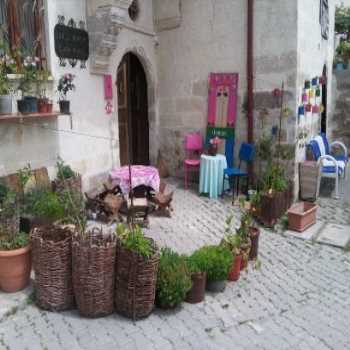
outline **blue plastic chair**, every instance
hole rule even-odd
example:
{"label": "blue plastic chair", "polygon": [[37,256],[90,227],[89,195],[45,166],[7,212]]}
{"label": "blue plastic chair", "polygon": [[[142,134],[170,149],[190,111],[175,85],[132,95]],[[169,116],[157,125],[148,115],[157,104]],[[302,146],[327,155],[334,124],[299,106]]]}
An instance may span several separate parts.
{"label": "blue plastic chair", "polygon": [[241,170],[241,166],[243,161],[247,163],[247,164],[253,161],[255,157],[256,152],[255,151],[255,146],[251,144],[246,143],[242,143],[239,153],[239,163],[238,168],[233,167],[233,155],[232,157],[232,161],[227,160],[228,165],[232,165],[230,168],[230,166],[226,169],[224,171],[223,181],[223,185],[225,185],[225,180],[228,180],[231,185],[232,182],[233,199],[234,197],[234,188],[235,180],[237,180],[237,197],[239,190],[239,180],[244,177],[247,178],[247,189],[249,184],[248,172],[242,169]]}

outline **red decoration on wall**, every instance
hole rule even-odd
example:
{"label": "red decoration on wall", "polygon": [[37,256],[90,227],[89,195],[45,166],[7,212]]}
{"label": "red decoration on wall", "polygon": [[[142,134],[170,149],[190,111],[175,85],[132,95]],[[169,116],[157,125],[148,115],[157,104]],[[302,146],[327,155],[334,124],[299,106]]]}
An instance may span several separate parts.
{"label": "red decoration on wall", "polygon": [[208,125],[218,127],[233,127],[235,124],[237,116],[237,93],[239,76],[238,73],[211,73],[209,79],[208,113]]}
{"label": "red decoration on wall", "polygon": [[106,103],[105,109],[107,114],[111,114],[113,111],[113,106],[112,102],[113,96],[113,92],[112,75],[105,75],[104,78],[104,91]]}

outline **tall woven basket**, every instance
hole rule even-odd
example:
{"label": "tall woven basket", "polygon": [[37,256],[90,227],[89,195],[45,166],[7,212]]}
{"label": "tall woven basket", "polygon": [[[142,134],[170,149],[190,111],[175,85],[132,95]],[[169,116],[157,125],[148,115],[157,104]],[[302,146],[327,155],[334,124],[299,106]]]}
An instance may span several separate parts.
{"label": "tall woven basket", "polygon": [[56,179],[52,184],[53,190],[57,192],[61,192],[67,188],[74,192],[81,193],[82,191],[82,179],[80,174],[76,173],[75,176],[68,179],[62,180]]}
{"label": "tall woven basket", "polygon": [[36,304],[42,309],[54,311],[60,311],[73,308],[74,304],[74,298],[72,276],[72,229],[56,226],[37,227],[32,231],[31,236],[33,255],[33,265],[35,273],[35,282]]}
{"label": "tall woven basket", "polygon": [[119,240],[117,246],[116,281],[115,305],[117,312],[132,319],[143,318],[149,315],[152,311],[154,307],[157,274],[160,256],[158,249],[152,239],[152,244],[154,248],[154,254],[151,258],[146,259],[133,252],[122,247]]}
{"label": "tall woven basket", "polygon": [[73,253],[73,284],[76,301],[80,314],[86,317],[99,317],[111,314],[114,310],[114,295],[116,248],[116,242],[112,235],[104,236],[101,234],[97,236],[91,233],[89,238],[85,239],[80,236],[73,237],[72,255]]}

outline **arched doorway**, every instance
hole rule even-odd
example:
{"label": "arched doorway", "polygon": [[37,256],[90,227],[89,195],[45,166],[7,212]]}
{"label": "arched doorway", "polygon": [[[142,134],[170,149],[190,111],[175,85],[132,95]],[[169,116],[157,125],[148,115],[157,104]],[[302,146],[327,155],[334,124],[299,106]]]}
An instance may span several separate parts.
{"label": "arched doorway", "polygon": [[118,68],[117,77],[118,105],[119,131],[120,161],[122,166],[128,164],[129,158],[131,164],[149,165],[149,132],[148,109],[147,84],[146,74],[140,61],[137,56],[132,53],[127,53],[123,58]]}

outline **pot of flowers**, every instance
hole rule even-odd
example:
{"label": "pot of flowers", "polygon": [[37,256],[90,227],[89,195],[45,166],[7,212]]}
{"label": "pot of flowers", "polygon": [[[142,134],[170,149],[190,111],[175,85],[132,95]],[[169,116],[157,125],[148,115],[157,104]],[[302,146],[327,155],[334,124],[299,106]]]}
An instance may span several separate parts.
{"label": "pot of flowers", "polygon": [[213,292],[223,292],[226,286],[226,282],[229,270],[232,265],[233,257],[232,252],[226,247],[221,245],[217,246],[211,245],[213,246],[205,246],[197,251],[198,259],[205,262],[205,266],[203,268],[207,275],[207,279],[206,290]]}
{"label": "pot of flowers", "polygon": [[29,284],[31,268],[31,247],[29,241],[29,236],[25,233],[19,231],[19,211],[15,195],[9,191],[5,185],[1,184],[0,213],[0,289],[5,292],[16,292],[23,289]]}
{"label": "pot of flowers", "polygon": [[187,262],[188,268],[190,272],[192,283],[192,288],[188,291],[186,296],[185,301],[192,304],[199,303],[203,301],[205,296],[206,282],[205,261],[201,261],[201,256],[196,251],[192,255],[187,258]]}
{"label": "pot of flowers", "polygon": [[70,101],[67,100],[67,92],[75,90],[75,86],[73,83],[75,76],[71,74],[64,74],[59,80],[57,88],[57,90],[59,93],[59,100],[60,112],[63,114],[70,114]]}
{"label": "pot of flowers", "polygon": [[37,81],[38,67],[39,61],[41,60],[37,57],[26,56],[23,60],[21,73],[21,77],[19,85],[18,90],[22,91],[23,97],[22,99],[17,101],[18,111],[22,113],[38,113],[38,99],[35,95],[33,87]]}
{"label": "pot of flowers", "polygon": [[9,82],[8,74],[16,73],[16,65],[14,60],[6,53],[0,57],[0,114],[12,114],[12,101],[10,81]]}
{"label": "pot of flowers", "polygon": [[115,279],[115,304],[117,312],[127,317],[134,319],[143,318],[148,316],[153,311],[156,291],[156,283],[159,260],[159,250],[155,243],[152,239],[145,237],[140,226],[130,227],[121,224],[117,226],[117,255]]}
{"label": "pot of flowers", "polygon": [[215,138],[210,139],[209,143],[208,154],[212,156],[216,156],[218,151],[218,147],[221,142],[220,138],[216,136],[217,137],[213,137]]}
{"label": "pot of flowers", "polygon": [[37,81],[38,89],[40,93],[40,97],[38,99],[38,112],[41,113],[51,113],[52,111],[53,106],[52,101],[49,100],[46,96],[46,85],[51,77],[50,71],[43,69],[44,70],[39,70],[37,73]]}
{"label": "pot of flowers", "polygon": [[187,293],[192,288],[191,276],[186,262],[186,258],[168,248],[162,248],[157,279],[156,298],[156,303],[160,308],[167,309],[173,309],[180,305],[185,298]]}
{"label": "pot of flowers", "polygon": [[249,235],[251,242],[251,248],[249,254],[249,260],[256,260],[258,256],[259,240],[260,234],[260,230],[258,227],[254,226],[250,226],[249,229]]}

